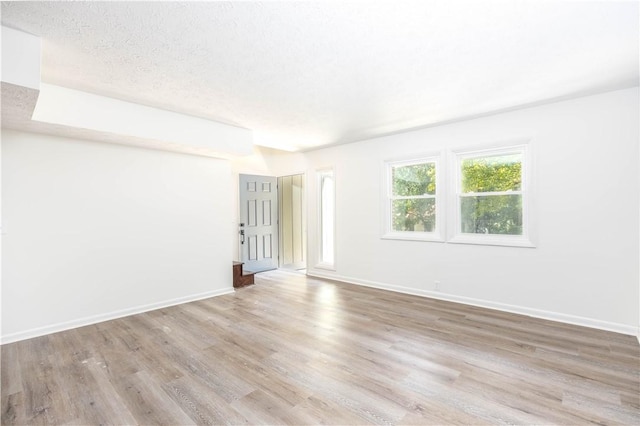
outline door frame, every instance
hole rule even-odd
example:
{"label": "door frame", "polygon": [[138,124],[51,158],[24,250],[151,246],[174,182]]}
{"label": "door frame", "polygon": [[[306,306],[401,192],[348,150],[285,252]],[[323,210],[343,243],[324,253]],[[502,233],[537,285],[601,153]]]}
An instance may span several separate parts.
{"label": "door frame", "polygon": [[[308,261],[307,256],[308,251],[307,228],[307,197],[308,179],[306,171],[305,172],[295,173],[283,175],[277,177],[278,187],[278,215],[279,251],[278,267],[293,270],[302,270],[307,268]],[[285,222],[284,217],[283,200],[284,192],[280,186],[282,178],[293,177],[296,176],[301,176],[302,180],[301,201],[300,199],[301,209],[300,232],[302,240],[302,260],[285,265],[284,252],[284,230]]]}
{"label": "door frame", "polygon": [[242,200],[240,194],[240,181],[242,175],[257,176],[262,176],[276,178],[276,184],[277,200],[276,207],[277,211],[276,215],[277,219],[277,248],[278,253],[277,264],[277,268],[285,267],[284,262],[281,252],[282,248],[281,238],[282,236],[282,216],[281,201],[282,193],[279,187],[280,179],[286,177],[299,175],[303,177],[302,208],[301,232],[303,236],[303,249],[304,265],[297,265],[301,268],[290,268],[299,270],[308,268],[308,238],[307,231],[308,209],[308,186],[309,184],[307,171],[301,171],[278,176],[261,174],[250,172],[238,172],[236,184],[238,213],[238,221],[235,226],[234,233],[237,238],[237,252],[239,261],[243,262],[243,247],[241,243],[241,238],[239,225],[244,222],[242,215]]}

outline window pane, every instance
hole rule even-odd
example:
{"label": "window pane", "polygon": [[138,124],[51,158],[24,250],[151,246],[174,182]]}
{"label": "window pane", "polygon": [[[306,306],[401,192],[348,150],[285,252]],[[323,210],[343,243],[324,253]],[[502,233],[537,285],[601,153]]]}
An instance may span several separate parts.
{"label": "window pane", "polygon": [[436,213],[435,204],[435,199],[431,198],[427,199],[405,199],[392,201],[392,227],[394,231],[434,232],[435,228]]}
{"label": "window pane", "polygon": [[487,196],[461,197],[461,233],[484,234],[499,234],[522,235],[522,195],[493,195]]}
{"label": "window pane", "polygon": [[434,195],[436,191],[436,166],[434,162],[418,164],[403,166],[396,166],[392,167],[392,194],[395,196],[407,196]]}
{"label": "window pane", "polygon": [[522,161],[522,154],[510,154],[506,155],[501,155],[464,159],[461,166],[462,188],[462,193],[477,192],[489,192],[516,191],[521,189],[522,175],[521,171]]}

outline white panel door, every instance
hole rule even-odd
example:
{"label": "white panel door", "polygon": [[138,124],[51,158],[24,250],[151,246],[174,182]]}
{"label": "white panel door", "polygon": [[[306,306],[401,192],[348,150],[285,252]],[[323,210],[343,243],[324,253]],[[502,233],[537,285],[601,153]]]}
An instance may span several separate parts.
{"label": "white panel door", "polygon": [[278,221],[277,178],[268,176],[248,175],[239,175],[240,222],[240,239],[243,267],[245,271],[256,272],[278,268]]}

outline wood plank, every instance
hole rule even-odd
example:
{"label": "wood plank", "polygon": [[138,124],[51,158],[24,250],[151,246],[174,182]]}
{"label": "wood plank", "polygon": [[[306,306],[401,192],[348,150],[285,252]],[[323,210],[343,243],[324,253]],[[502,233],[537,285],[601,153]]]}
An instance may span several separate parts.
{"label": "wood plank", "polygon": [[1,346],[2,384],[2,424],[493,424],[497,423],[538,424],[640,424],[640,346],[634,337],[480,308],[307,277],[292,271],[271,271],[255,275],[257,285],[229,294]]}
{"label": "wood plank", "polygon": [[189,417],[162,387],[162,384],[157,381],[150,375],[144,371],[140,371],[135,374],[123,377],[121,381],[116,384],[118,393],[127,406],[129,410],[135,418],[138,424],[171,425],[185,425],[196,424],[196,422]]}
{"label": "wood plank", "polygon": [[211,391],[212,389],[196,377],[185,376],[179,379],[163,384],[162,387],[191,419],[198,424],[213,425],[226,425],[249,424],[249,421],[237,411],[223,398],[216,393]]}

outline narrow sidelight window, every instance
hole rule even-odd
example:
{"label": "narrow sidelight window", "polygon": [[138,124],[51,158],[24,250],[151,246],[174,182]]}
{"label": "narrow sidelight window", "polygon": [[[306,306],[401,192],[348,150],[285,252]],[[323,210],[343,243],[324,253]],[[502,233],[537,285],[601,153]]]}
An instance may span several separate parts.
{"label": "narrow sidelight window", "polygon": [[318,171],[318,207],[319,229],[319,267],[334,269],[335,260],[335,182],[333,169],[325,169]]}

